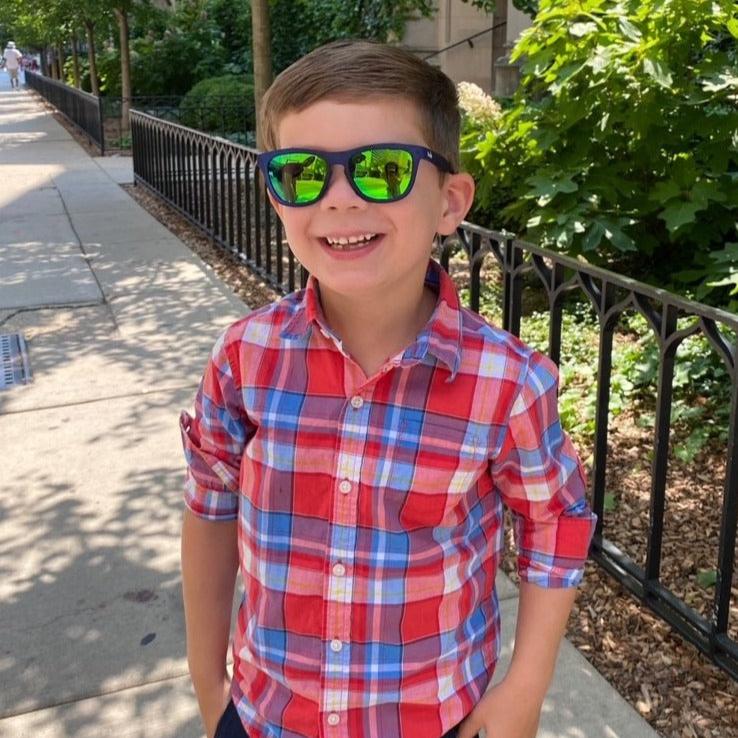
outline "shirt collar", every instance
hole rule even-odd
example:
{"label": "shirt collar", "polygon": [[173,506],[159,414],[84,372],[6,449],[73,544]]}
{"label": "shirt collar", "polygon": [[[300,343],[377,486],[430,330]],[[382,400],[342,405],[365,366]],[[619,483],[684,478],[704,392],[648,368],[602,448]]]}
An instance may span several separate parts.
{"label": "shirt collar", "polygon": [[304,338],[314,322],[321,327],[324,322],[317,290],[317,282],[311,274],[304,289],[301,298],[294,302],[294,311],[281,332],[280,337],[287,340]]}
{"label": "shirt collar", "polygon": [[450,276],[436,261],[430,259],[426,274],[425,283],[438,293],[436,306],[428,322],[414,343],[406,350],[404,357],[422,359],[428,351],[448,367],[451,373],[448,381],[452,381],[459,369],[461,358],[462,314],[456,288]]}
{"label": "shirt collar", "polygon": [[[458,295],[454,284],[449,275],[433,260],[429,260],[425,281],[438,295],[436,306],[428,322],[413,344],[407,348],[403,354],[403,360],[420,361],[429,352],[448,367],[451,372],[450,382],[458,371],[461,360],[461,346],[462,316]],[[319,296],[319,286],[317,280],[311,275],[308,280],[301,299],[296,304],[296,310],[285,325],[280,335],[285,339],[303,339],[314,324],[327,335],[333,335],[325,322]]]}

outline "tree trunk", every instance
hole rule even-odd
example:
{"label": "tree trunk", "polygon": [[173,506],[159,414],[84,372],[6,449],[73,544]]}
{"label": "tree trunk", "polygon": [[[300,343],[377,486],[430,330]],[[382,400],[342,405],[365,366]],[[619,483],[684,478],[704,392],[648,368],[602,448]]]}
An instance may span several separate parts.
{"label": "tree trunk", "polygon": [[73,64],[74,84],[77,89],[81,89],[81,80],[78,47],[78,41],[76,31],[74,31],[71,38],[72,44]]}
{"label": "tree trunk", "polygon": [[64,61],[65,63],[64,50],[62,44],[57,44],[57,57],[58,75],[58,79],[63,82],[66,82],[65,78],[64,69]]}
{"label": "tree trunk", "polygon": [[252,0],[251,6],[252,16],[252,35],[254,78],[254,99],[257,123],[256,144],[259,149],[263,149],[263,140],[260,119],[261,101],[272,80],[271,41],[268,0]]}
{"label": "tree trunk", "polygon": [[54,77],[54,72],[51,51],[47,47],[43,47],[41,55],[41,70],[43,75],[52,78]]}
{"label": "tree trunk", "polygon": [[115,8],[114,10],[119,30],[121,61],[121,94],[122,98],[121,113],[121,122],[122,130],[128,131],[130,127],[129,120],[129,116],[131,104],[131,84],[130,61],[129,35],[128,16],[126,10]]}
{"label": "tree trunk", "polygon": [[96,54],[94,32],[94,23],[88,19],[84,21],[86,33],[88,52],[88,57],[90,78],[91,90],[92,94],[96,96],[100,96],[99,83],[97,75]]}

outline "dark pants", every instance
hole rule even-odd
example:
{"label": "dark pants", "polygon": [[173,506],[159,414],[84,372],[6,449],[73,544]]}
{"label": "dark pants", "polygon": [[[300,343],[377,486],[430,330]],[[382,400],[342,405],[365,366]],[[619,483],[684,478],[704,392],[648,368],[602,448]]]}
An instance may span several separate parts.
{"label": "dark pants", "polygon": [[249,738],[244,729],[232,699],[228,704],[224,713],[221,717],[216,728],[214,738]]}
{"label": "dark pants", "polygon": [[[249,738],[244,729],[239,717],[234,703],[230,701],[217,726],[214,738]],[[457,732],[457,727],[454,727],[441,738],[456,738]]]}

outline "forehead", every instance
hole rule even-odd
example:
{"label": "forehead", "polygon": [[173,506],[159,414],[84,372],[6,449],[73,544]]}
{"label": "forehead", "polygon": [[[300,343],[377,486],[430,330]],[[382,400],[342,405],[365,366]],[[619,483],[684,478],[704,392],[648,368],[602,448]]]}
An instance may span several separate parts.
{"label": "forehead", "polygon": [[344,150],[369,144],[390,142],[428,145],[423,130],[421,114],[415,103],[405,98],[371,97],[365,99],[351,100],[322,99],[298,111],[289,111],[281,119],[276,127],[277,139],[279,148],[306,147],[328,150]]}

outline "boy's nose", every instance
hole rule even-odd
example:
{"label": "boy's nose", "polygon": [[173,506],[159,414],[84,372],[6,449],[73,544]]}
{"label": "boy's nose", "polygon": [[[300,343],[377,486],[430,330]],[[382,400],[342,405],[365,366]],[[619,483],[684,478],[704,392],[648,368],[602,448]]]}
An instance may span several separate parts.
{"label": "boy's nose", "polygon": [[327,189],[319,203],[323,209],[334,209],[359,208],[363,209],[368,203],[357,195],[348,180],[344,167],[340,165],[334,165],[332,168],[330,181]]}

